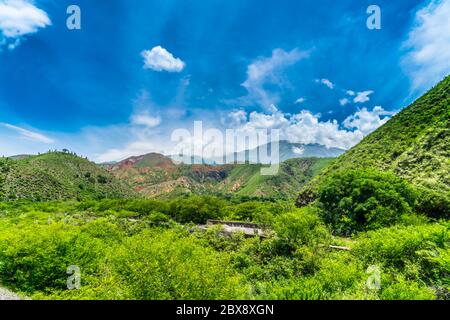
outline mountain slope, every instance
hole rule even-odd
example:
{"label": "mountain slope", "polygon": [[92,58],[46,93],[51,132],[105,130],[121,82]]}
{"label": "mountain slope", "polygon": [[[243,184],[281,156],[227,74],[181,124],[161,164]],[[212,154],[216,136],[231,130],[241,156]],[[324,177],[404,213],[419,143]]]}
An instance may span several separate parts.
{"label": "mountain slope", "polygon": [[450,190],[450,128],[449,124],[450,114],[450,75],[411,105],[399,113],[384,125],[363,140],[356,146],[340,157],[301,190],[297,203],[300,207],[314,200],[318,185],[327,177],[339,170],[362,168],[373,168],[383,171],[390,171],[418,186],[448,195]]}
{"label": "mountain slope", "polygon": [[53,152],[36,156],[32,156],[17,160],[13,160],[5,158],[0,159],[0,200],[50,200],[84,198],[127,197],[138,195],[132,189],[122,182],[118,181],[115,177],[95,164],[87,160],[68,153]]}
{"label": "mountain slope", "polygon": [[[236,186],[240,186],[235,191],[236,195],[259,197],[268,197],[278,199],[295,199],[299,188],[301,187],[319,173],[321,169],[330,163],[334,159],[326,158],[298,158],[287,160],[281,163],[278,174],[273,176],[262,176],[260,173],[261,165],[238,165],[231,171],[230,175],[224,182],[226,192],[233,191]],[[241,173],[242,169],[247,167],[253,169],[251,175],[246,179],[242,185],[238,182],[242,177]],[[234,185],[230,189],[230,184]]]}
{"label": "mountain slope", "polygon": [[[343,154],[345,150],[337,148],[328,148],[322,145],[316,144],[307,144],[293,143],[283,140],[279,142],[279,162],[283,162],[290,159],[301,158],[332,158],[337,157]],[[241,158],[249,160],[249,154],[262,154],[265,150],[269,155],[272,149],[272,144],[270,143],[258,147],[252,150],[242,152],[238,153],[238,159]],[[270,163],[270,161],[264,161],[260,159],[260,163]]]}
{"label": "mountain slope", "polygon": [[294,199],[298,189],[308,181],[332,160],[330,159],[307,158],[303,159],[292,159],[282,163],[278,174],[274,176],[264,176],[260,175],[261,164],[194,165],[176,164],[168,157],[153,153],[137,157],[133,157],[108,167],[108,170],[116,177],[124,180],[138,192],[149,198],[169,198],[186,194],[212,194],[233,195],[257,197]]}
{"label": "mountain slope", "polygon": [[265,144],[253,149],[237,152],[233,154],[228,154],[225,159],[222,157],[202,158],[197,156],[193,157],[173,155],[169,157],[177,163],[188,163],[190,164],[194,162],[198,164],[221,164],[250,163],[257,164],[255,163],[269,164],[273,162],[280,163],[290,159],[303,158],[334,158],[342,155],[345,151],[344,149],[336,148],[327,148],[326,146],[318,144],[308,144],[292,143],[282,139],[278,144],[279,154],[278,158],[272,160],[270,156],[272,148],[272,143]]}

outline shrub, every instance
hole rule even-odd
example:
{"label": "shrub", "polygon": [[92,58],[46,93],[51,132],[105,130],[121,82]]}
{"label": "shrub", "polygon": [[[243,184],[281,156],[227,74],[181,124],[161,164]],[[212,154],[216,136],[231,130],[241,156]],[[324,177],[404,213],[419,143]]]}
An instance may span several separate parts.
{"label": "shrub", "polygon": [[408,280],[420,280],[429,283],[436,283],[440,284],[440,279],[444,279],[448,276],[448,272],[450,264],[449,254],[450,242],[450,229],[444,225],[440,224],[426,224],[428,225],[410,226],[396,226],[368,232],[357,237],[357,241],[353,248],[352,253],[361,261],[367,265],[375,264],[383,268],[383,270],[396,270],[408,277]]}
{"label": "shrub", "polygon": [[155,300],[164,299],[239,299],[246,291],[246,287],[240,285],[239,278],[230,267],[229,257],[225,252],[219,253],[209,247],[205,247],[202,242],[194,237],[185,235],[174,230],[159,231],[155,230],[147,230],[138,235],[131,237],[119,248],[112,252],[111,260],[118,275],[118,279],[124,286],[129,287],[133,299]]}
{"label": "shrub", "polygon": [[402,278],[400,278],[395,282],[389,285],[381,291],[380,298],[383,300],[435,300],[435,294],[433,290],[416,282],[412,281],[408,281]]}
{"label": "shrub", "polygon": [[399,221],[400,217],[405,214],[410,214],[415,201],[415,192],[405,181],[389,173],[383,173],[373,170],[355,170],[353,171],[342,171],[332,176],[323,183],[319,189],[319,205],[322,210],[322,215],[325,221],[332,226],[334,231],[338,234],[349,235],[356,232],[375,229],[386,226],[392,225]]}
{"label": "shrub", "polygon": [[308,246],[315,246],[320,243],[323,244],[329,241],[330,236],[328,231],[318,214],[316,209],[312,207],[303,207],[305,208],[298,209],[294,211],[283,214],[276,218],[274,226],[274,229],[279,239],[289,247],[287,248],[294,249],[305,245]]}
{"label": "shrub", "polygon": [[422,213],[430,217],[435,218],[444,218],[448,219],[450,216],[450,201],[449,196],[429,189],[425,189],[421,188],[423,189],[419,189],[417,202],[415,208],[416,212]]}
{"label": "shrub", "polygon": [[199,224],[204,223],[209,219],[221,219],[224,215],[223,209],[227,204],[227,202],[218,198],[210,196],[191,196],[187,198],[181,198],[173,200],[170,204],[170,209],[169,207],[170,215],[177,221],[183,223],[188,223],[190,222]]}

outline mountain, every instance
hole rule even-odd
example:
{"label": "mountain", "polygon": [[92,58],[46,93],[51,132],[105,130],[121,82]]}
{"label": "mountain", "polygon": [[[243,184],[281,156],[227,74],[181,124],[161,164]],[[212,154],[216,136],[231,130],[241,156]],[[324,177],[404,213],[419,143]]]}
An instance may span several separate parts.
{"label": "mountain", "polygon": [[271,176],[262,176],[260,170],[263,166],[260,164],[253,164],[235,165],[235,166],[223,183],[222,189],[227,193],[233,192],[238,195],[243,196],[280,199],[295,199],[299,189],[320,172],[322,168],[328,165],[334,159],[328,158],[296,158],[287,160],[281,163],[278,174]]}
{"label": "mountain", "polygon": [[[169,157],[177,163],[187,163],[191,164],[195,162],[197,164],[218,164],[249,163],[254,163],[271,164],[271,159],[270,158],[272,147],[272,143],[267,143],[256,148],[227,155],[226,160],[222,157],[206,158],[196,157],[186,157],[175,155]],[[335,158],[345,153],[345,149],[335,148],[327,148],[326,146],[318,144],[308,144],[292,143],[285,140],[278,141],[279,157],[275,159],[275,163],[280,163],[290,159],[301,158]],[[261,157],[261,155],[268,155],[265,157]]]}
{"label": "mountain", "polygon": [[[278,142],[279,154],[279,163],[290,159],[301,158],[335,158],[345,153],[345,149],[333,148],[328,148],[325,146],[318,144],[305,144],[293,143],[283,140]],[[270,163],[270,156],[272,148],[272,143],[268,143],[251,150],[240,152],[237,159],[246,159],[247,162]],[[269,154],[269,161],[257,157],[258,154]],[[250,156],[252,153],[257,160],[258,161],[251,161]]]}
{"label": "mountain", "polygon": [[315,199],[318,185],[327,177],[339,170],[362,168],[372,168],[384,171],[388,171],[408,180],[414,185],[437,192],[448,198],[450,191],[450,127],[449,123],[450,115],[450,75],[416,101],[396,115],[384,125],[364,139],[357,145],[336,160],[319,175],[305,186],[301,191],[297,201],[298,206],[304,206]]}
{"label": "mountain", "polygon": [[133,189],[117,179],[111,174],[90,161],[72,154],[59,152],[53,152],[35,156],[30,156],[16,160],[12,160],[8,158],[0,158],[0,201],[5,200],[47,200],[97,198],[112,197],[112,198],[137,196]]}
{"label": "mountain", "polygon": [[236,195],[254,197],[294,199],[298,189],[319,172],[321,168],[328,164],[332,159],[309,158],[305,159],[291,159],[281,164],[278,174],[274,176],[261,176],[262,164],[235,164],[217,165],[199,164],[189,165],[175,162],[168,157],[154,153],[130,158],[108,167],[108,171],[112,173],[116,178],[124,180],[138,192],[148,198],[169,198],[186,194],[207,194]]}

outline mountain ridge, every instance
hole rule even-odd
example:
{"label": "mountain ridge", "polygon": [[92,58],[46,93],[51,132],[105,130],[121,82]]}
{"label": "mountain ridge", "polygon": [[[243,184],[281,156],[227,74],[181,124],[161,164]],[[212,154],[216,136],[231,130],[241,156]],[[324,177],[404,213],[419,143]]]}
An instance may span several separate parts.
{"label": "mountain ridge", "polygon": [[[273,161],[270,157],[272,148],[272,143],[267,143],[252,149],[249,149],[219,157],[203,158],[197,156],[191,157],[186,157],[174,155],[169,156],[171,159],[178,163],[182,162],[188,164],[196,163],[197,164],[208,164],[212,165],[217,164],[234,164],[238,163],[269,164]],[[338,148],[325,146],[317,143],[311,144],[293,143],[286,140],[278,141],[279,156],[273,159],[278,164],[290,159],[301,158],[334,158],[343,154],[346,150]],[[267,159],[262,159],[260,155],[267,155]]]}
{"label": "mountain ridge", "polygon": [[366,137],[357,145],[338,158],[320,174],[303,187],[297,200],[297,206],[303,206],[313,201],[317,196],[317,190],[320,183],[333,174],[339,171],[363,168],[369,168],[391,172],[420,188],[424,188],[441,194],[449,198],[450,188],[450,154],[449,150],[450,142],[450,76],[447,77],[409,106],[397,114],[385,124]]}

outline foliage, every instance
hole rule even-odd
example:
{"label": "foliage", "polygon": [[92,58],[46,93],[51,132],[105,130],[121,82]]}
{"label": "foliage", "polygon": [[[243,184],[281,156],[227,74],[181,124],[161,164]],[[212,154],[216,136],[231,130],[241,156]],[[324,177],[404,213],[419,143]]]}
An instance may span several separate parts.
{"label": "foliage", "polygon": [[38,201],[77,199],[90,199],[136,197],[136,193],[123,182],[118,180],[104,169],[85,159],[72,154],[61,152],[50,152],[36,156],[30,156],[16,160],[5,158],[0,158],[0,200],[7,201],[27,200]]}
{"label": "foliage", "polygon": [[[341,156],[318,175],[301,188],[297,203],[301,206],[308,204],[317,198],[319,186],[329,177],[337,172],[358,169],[373,169],[392,173],[411,182],[416,187],[420,187],[440,194],[447,198],[447,204],[450,190],[450,173],[448,169],[450,165],[450,126],[449,122],[450,106],[450,75],[408,107],[404,109],[396,115],[388,122],[366,137],[357,145]],[[433,216],[443,216],[444,212],[438,212],[433,209]],[[448,218],[448,205],[445,214]],[[435,209],[442,208],[438,205]]]}
{"label": "foliage", "polygon": [[222,196],[231,195],[237,197],[252,197],[258,199],[292,199],[296,196],[297,190],[313,177],[319,173],[322,168],[332,160],[328,158],[308,158],[290,159],[281,163],[278,173],[273,176],[261,176],[262,164],[236,164],[218,165],[198,164],[190,165],[173,163],[171,159],[158,154],[149,154],[144,156],[134,158],[132,163],[127,160],[109,167],[109,171],[117,178],[125,181],[147,198],[162,199],[172,199],[186,195],[211,195]]}
{"label": "foliage", "polygon": [[[412,218],[407,226],[403,222],[390,227],[360,233],[352,238],[336,238],[331,235],[321,218],[321,209],[314,206],[297,209],[288,204],[267,202],[258,203],[253,201],[239,203],[219,198],[194,196],[166,202],[153,200],[121,199],[92,200],[81,202],[49,202],[45,203],[17,202],[0,203],[0,284],[35,299],[409,299],[431,299],[447,297],[450,287],[449,279],[450,257],[450,225],[447,221],[435,222]],[[245,220],[266,220],[266,238],[246,238],[240,233],[224,236],[219,225],[203,232],[191,225],[196,221],[201,222],[218,214],[224,217],[239,217]],[[81,289],[67,290],[67,267],[77,265],[81,272]],[[377,266],[381,273],[379,290],[370,289],[366,285],[369,275],[367,271],[370,266]],[[329,244],[349,246],[351,251],[330,250]],[[201,219],[192,215],[199,210]],[[174,222],[182,220],[188,224]]]}
{"label": "foliage", "polygon": [[416,195],[413,189],[403,180],[389,173],[383,173],[372,170],[353,170],[349,171],[341,171],[330,177],[319,189],[319,205],[322,209],[322,215],[325,221],[331,225],[336,233],[346,235],[361,231],[375,229],[397,223],[402,215],[407,215],[411,214],[415,203]]}

